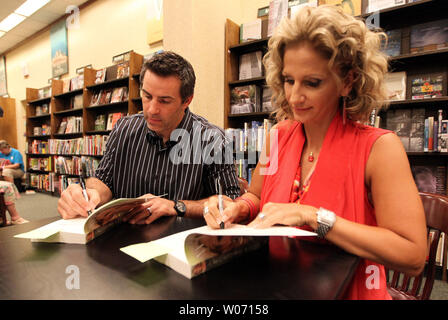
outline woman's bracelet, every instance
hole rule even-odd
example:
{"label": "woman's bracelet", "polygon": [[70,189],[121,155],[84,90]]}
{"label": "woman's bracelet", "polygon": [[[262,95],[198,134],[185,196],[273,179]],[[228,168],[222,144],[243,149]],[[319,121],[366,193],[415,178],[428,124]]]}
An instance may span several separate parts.
{"label": "woman's bracelet", "polygon": [[235,201],[240,200],[244,201],[248,206],[249,208],[249,216],[250,220],[252,220],[256,213],[256,207],[252,200],[248,199],[249,198],[244,198],[241,196],[237,198],[236,197]]}

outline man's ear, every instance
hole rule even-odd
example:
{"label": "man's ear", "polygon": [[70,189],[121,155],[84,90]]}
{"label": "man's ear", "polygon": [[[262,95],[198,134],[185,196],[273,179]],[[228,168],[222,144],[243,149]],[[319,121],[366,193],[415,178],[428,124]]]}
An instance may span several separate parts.
{"label": "man's ear", "polygon": [[184,110],[189,106],[193,99],[194,95],[192,95],[186,99],[182,104],[182,106],[184,109]]}
{"label": "man's ear", "polygon": [[343,85],[342,92],[341,96],[348,96],[352,89],[355,77],[354,71],[352,70],[350,70],[347,74],[343,81]]}

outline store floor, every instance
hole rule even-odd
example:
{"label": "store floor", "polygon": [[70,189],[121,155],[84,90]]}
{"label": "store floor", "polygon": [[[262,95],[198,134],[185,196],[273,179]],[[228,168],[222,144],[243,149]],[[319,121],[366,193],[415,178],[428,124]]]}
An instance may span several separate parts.
{"label": "store floor", "polygon": [[[22,217],[26,219],[32,221],[52,217],[59,216],[57,209],[57,204],[58,198],[50,195],[39,193],[32,194],[28,194],[22,193],[21,198],[17,201],[16,205],[18,210]],[[440,280],[435,280],[435,281],[431,296],[431,299],[438,300],[448,300],[448,283]],[[440,272],[437,273],[440,279]]]}

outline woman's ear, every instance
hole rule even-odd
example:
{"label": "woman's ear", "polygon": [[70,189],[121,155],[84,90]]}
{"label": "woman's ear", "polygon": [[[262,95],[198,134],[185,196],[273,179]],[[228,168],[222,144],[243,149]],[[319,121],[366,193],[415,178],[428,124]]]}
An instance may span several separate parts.
{"label": "woman's ear", "polygon": [[350,70],[347,74],[343,81],[343,86],[341,94],[343,96],[348,96],[352,89],[355,77],[354,75],[354,71],[352,70]]}

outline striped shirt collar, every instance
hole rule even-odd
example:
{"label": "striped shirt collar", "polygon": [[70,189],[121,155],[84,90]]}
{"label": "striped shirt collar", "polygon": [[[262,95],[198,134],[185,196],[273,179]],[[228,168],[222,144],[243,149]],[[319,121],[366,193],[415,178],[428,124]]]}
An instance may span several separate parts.
{"label": "striped shirt collar", "polygon": [[[181,121],[176,129],[183,129],[189,132],[191,131],[193,123],[192,118],[192,114],[189,109],[189,107],[187,107],[185,111],[185,113]],[[150,129],[147,125],[146,121],[145,120],[145,125],[147,129],[147,137],[150,142],[153,142],[162,141],[162,138],[154,131]],[[179,142],[175,141],[168,140],[166,144],[169,147],[173,146]]]}

